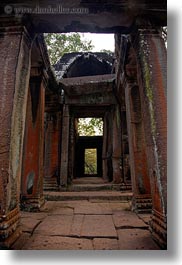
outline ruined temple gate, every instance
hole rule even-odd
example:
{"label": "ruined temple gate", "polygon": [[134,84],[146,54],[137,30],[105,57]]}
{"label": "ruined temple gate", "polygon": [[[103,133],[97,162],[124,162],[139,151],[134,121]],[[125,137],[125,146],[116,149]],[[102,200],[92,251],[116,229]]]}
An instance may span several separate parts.
{"label": "ruined temple gate", "polygon": [[[20,215],[20,201],[23,208],[34,210],[38,209],[44,204],[43,185],[44,175],[51,176],[57,172],[59,187],[66,186],[69,180],[73,178],[74,150],[70,150],[70,143],[76,140],[73,136],[73,125],[76,118],[91,115],[104,118],[104,128],[102,154],[102,178],[108,178],[108,171],[107,154],[111,149],[112,180],[121,183],[127,183],[127,169],[130,168],[133,197],[132,206],[134,211],[152,211],[152,221],[150,225],[152,235],[162,248],[166,248],[167,240],[167,122],[166,49],[161,33],[161,27],[166,25],[166,1],[119,1],[76,1],[62,1],[62,5],[68,8],[83,8],[85,13],[65,13],[60,14],[28,12],[26,8],[34,11],[36,7],[34,1],[24,1],[13,4],[9,1],[0,2],[0,49],[1,53],[0,70],[1,81],[0,86],[0,195],[0,246],[9,248],[20,234],[18,227]],[[71,32],[75,31],[85,32],[115,33],[115,52],[112,72],[107,72],[96,74],[74,75],[74,66],[68,75],[57,79],[51,68],[42,32]],[[40,6],[50,6],[52,1],[39,1]],[[24,7],[23,11],[17,14],[17,7]],[[54,1],[55,8],[60,1]],[[45,163],[46,158],[49,164]]]}

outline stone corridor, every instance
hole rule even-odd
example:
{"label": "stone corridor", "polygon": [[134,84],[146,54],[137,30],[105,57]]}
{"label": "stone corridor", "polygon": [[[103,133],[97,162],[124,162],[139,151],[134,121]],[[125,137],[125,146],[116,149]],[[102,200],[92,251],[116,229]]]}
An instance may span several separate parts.
{"label": "stone corridor", "polygon": [[[141,0],[93,1],[72,0],[61,1],[67,8],[77,7],[88,12],[81,14],[60,14],[24,13],[16,15],[17,8],[35,10],[34,1],[21,0],[9,7],[5,0],[0,3],[0,124],[0,249],[149,249],[159,249],[152,239],[163,249],[167,249],[167,52],[162,29],[167,26],[167,1],[163,0],[150,2]],[[114,53],[102,52],[73,52],[64,54],[53,67],[51,66],[44,33],[82,32],[114,34],[115,48]],[[102,178],[102,182],[81,184],[77,180],[88,176],[84,170],[86,149],[95,149],[97,156],[97,177]],[[103,136],[83,136],[79,134],[78,126],[80,118],[90,118],[103,119]],[[45,8],[50,6],[50,0],[40,1]],[[54,5],[61,3],[55,0]],[[146,212],[151,215],[140,214]]]}
{"label": "stone corridor", "polygon": [[[128,193],[121,199],[118,198],[118,191],[112,191],[112,196],[111,200],[107,195],[109,191],[105,191],[105,196],[103,195],[104,191],[100,192],[95,191],[93,196],[93,192],[87,192],[88,199],[75,200],[57,201],[47,201],[41,211],[36,213],[21,212],[21,228],[23,232],[19,239],[15,243],[12,247],[12,249],[33,250],[155,250],[160,249],[156,243],[153,240],[149,231],[150,214],[140,214],[138,215],[131,211],[131,203],[128,199]],[[77,192],[80,194],[80,198],[83,197],[83,192]],[[57,195],[62,193],[58,192]]]}

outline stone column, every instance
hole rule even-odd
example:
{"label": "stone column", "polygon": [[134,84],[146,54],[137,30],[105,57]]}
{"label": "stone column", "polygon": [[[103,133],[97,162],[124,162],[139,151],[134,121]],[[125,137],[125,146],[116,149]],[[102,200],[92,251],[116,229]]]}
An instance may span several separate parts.
{"label": "stone column", "polygon": [[20,180],[22,164],[23,136],[24,138],[25,119],[27,99],[28,88],[30,72],[30,62],[31,40],[27,32],[21,27],[13,27],[0,28],[0,48],[1,52],[0,69],[0,122],[1,126],[0,133],[0,247],[9,247],[16,239],[19,235],[17,228],[19,220],[19,206],[20,184]]}
{"label": "stone column", "polygon": [[42,77],[37,68],[37,75],[31,76],[30,81],[28,96],[27,107],[26,122],[24,142],[22,174],[21,205],[22,209],[29,211],[36,211],[40,209],[44,202],[43,191],[43,178],[44,174],[43,165],[43,156],[44,134],[44,118],[45,96],[45,89],[44,85],[42,81]]}
{"label": "stone column", "polygon": [[68,105],[64,105],[63,108],[62,126],[62,136],[61,153],[61,160],[60,177],[60,185],[63,186],[67,186],[68,177],[69,151],[69,147],[70,123],[69,107]]}
{"label": "stone column", "polygon": [[128,131],[129,141],[130,163],[132,182],[133,199],[132,200],[132,207],[135,212],[141,212],[139,213],[147,212],[151,212],[152,204],[151,198],[150,181],[148,172],[148,168],[146,152],[146,147],[144,130],[143,123],[141,105],[139,90],[138,86],[134,83],[130,82],[127,82],[125,89],[126,106],[127,120]]}
{"label": "stone column", "polygon": [[124,107],[122,104],[121,114],[121,118],[122,138],[122,175],[122,190],[131,190],[131,175],[130,171],[129,154],[129,150],[128,135],[127,128],[126,111],[126,105],[124,100]]}
{"label": "stone column", "polygon": [[107,168],[107,144],[108,132],[107,117],[107,112],[106,112],[104,117],[103,128],[103,141],[102,156],[102,160],[103,174],[103,178],[106,182],[108,181]]}
{"label": "stone column", "polygon": [[113,114],[113,140],[112,138],[113,144],[112,162],[113,168],[113,182],[117,184],[121,183],[122,176],[121,171],[121,119],[120,115],[119,106],[116,106],[114,111]]}
{"label": "stone column", "polygon": [[45,147],[44,156],[45,160],[44,164],[44,172],[45,178],[58,177],[59,165],[59,159],[60,131],[60,114],[61,113],[52,111],[53,112],[47,112],[46,115],[45,137]]}
{"label": "stone column", "polygon": [[72,115],[72,117],[70,117],[70,136],[69,153],[69,161],[68,178],[68,183],[71,184],[74,177],[75,160],[75,119]]}
{"label": "stone column", "polygon": [[147,149],[147,154],[149,165],[151,184],[153,208],[153,213],[151,225],[151,232],[154,237],[161,246],[165,248],[167,244],[167,169],[167,79],[167,60],[165,43],[161,36],[160,32],[153,30],[140,30],[139,29],[135,48],[138,55],[138,67],[140,71],[138,74],[138,78],[140,82],[141,98],[144,110],[144,121]]}
{"label": "stone column", "polygon": [[103,141],[102,160],[103,158],[103,177],[106,182],[110,182],[113,181],[113,170],[112,159],[113,143],[113,139],[112,135],[113,131],[112,126],[112,111],[110,110],[105,113],[104,122]]}

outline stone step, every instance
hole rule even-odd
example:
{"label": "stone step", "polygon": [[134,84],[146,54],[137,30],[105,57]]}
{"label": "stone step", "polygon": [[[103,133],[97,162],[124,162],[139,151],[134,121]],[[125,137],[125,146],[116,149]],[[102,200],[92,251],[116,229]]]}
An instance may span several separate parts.
{"label": "stone step", "polygon": [[44,191],[58,191],[59,189],[59,187],[51,186],[44,186],[43,190],[44,188]]}
{"label": "stone step", "polygon": [[68,187],[68,191],[73,191],[77,192],[82,191],[96,191],[111,190],[120,191],[121,187],[121,185],[119,184],[74,184]]}
{"label": "stone step", "polygon": [[59,189],[57,182],[57,179],[54,177],[50,178],[44,178],[44,183],[43,187],[44,191],[58,191]]}
{"label": "stone step", "polygon": [[129,191],[127,192],[132,191],[132,187],[131,183],[123,184],[123,182],[120,186],[120,190],[123,191]]}
{"label": "stone step", "polygon": [[110,191],[83,191],[79,192],[73,191],[72,192],[68,191],[57,192],[51,191],[46,191],[48,192],[44,192],[45,199],[49,201],[61,201],[84,200],[90,200],[111,201],[130,201],[132,197],[132,193],[130,192]]}

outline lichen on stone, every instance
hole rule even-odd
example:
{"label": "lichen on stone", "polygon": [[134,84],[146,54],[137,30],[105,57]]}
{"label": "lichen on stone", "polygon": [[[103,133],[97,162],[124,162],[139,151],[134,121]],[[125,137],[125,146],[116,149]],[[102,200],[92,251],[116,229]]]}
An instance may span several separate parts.
{"label": "lichen on stone", "polygon": [[151,131],[153,136],[155,136],[156,132],[156,126],[154,110],[153,101],[153,94],[151,80],[151,69],[150,71],[149,66],[145,58],[145,55],[143,55],[142,58],[143,58],[144,70],[145,81],[146,95],[148,99],[149,103],[150,118],[151,122]]}

